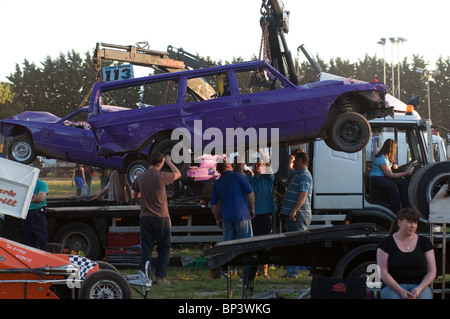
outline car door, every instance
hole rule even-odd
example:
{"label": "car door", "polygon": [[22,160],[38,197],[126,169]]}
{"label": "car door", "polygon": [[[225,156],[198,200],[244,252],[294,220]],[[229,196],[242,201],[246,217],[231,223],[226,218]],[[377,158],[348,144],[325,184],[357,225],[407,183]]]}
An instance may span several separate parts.
{"label": "car door", "polygon": [[51,132],[51,142],[50,151],[55,154],[69,161],[76,162],[85,162],[86,159],[98,158],[96,150],[96,139],[87,121],[87,108],[82,108],[70,114],[48,128]]}
{"label": "car door", "polygon": [[236,72],[236,80],[239,86],[239,93],[237,97],[238,112],[240,115],[236,124],[244,128],[254,127],[262,137],[262,128],[266,128],[269,135],[269,129],[278,129],[280,137],[286,136],[290,138],[299,137],[303,137],[306,123],[309,117],[308,112],[299,100],[300,97],[297,90],[283,78],[279,74],[257,67],[259,68],[244,69]]}
{"label": "car door", "polygon": [[[192,145],[195,150],[202,150],[210,151],[213,146],[222,146],[222,151],[226,150],[226,133],[227,129],[232,130],[236,127],[237,120],[240,115],[237,109],[237,103],[236,98],[233,93],[233,89],[228,81],[228,71],[220,71],[215,73],[209,73],[193,78],[184,78],[184,88],[180,105],[184,128],[188,129],[191,134],[191,139]],[[198,81],[197,86],[203,86],[196,90],[192,84],[192,81]],[[195,91],[203,93],[201,97]],[[234,143],[230,139],[229,144]]]}

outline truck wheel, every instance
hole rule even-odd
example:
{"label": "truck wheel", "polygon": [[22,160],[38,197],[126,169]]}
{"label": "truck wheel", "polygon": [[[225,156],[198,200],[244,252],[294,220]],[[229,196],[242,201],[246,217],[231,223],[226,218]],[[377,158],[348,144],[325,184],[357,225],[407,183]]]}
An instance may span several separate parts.
{"label": "truck wheel", "polygon": [[131,163],[127,168],[127,172],[126,174],[129,185],[132,185],[138,175],[144,172],[149,166],[149,162],[144,160],[136,160]]}
{"label": "truck wheel", "polygon": [[450,182],[450,162],[439,162],[425,166],[414,175],[411,180],[410,183],[411,192],[409,192],[410,197],[415,198],[414,203],[411,203],[418,211],[423,218],[427,219],[429,215],[429,204],[434,197],[444,185]]}
{"label": "truck wheel", "polygon": [[336,150],[350,153],[354,153],[359,151],[365,147],[370,140],[371,132],[371,128],[369,123],[365,117],[358,113],[354,112],[347,112],[338,116],[332,127],[332,131],[331,138],[334,145],[339,149]]}
{"label": "truck wheel", "polygon": [[131,299],[131,290],[129,285],[125,278],[120,274],[113,270],[102,269],[87,276],[83,282],[79,291],[79,299]]}
{"label": "truck wheel", "polygon": [[100,242],[96,233],[93,228],[83,223],[75,222],[63,226],[59,229],[55,236],[55,241],[62,244],[63,247],[68,249],[70,253],[73,251],[77,252],[81,251],[88,257],[93,260],[99,259],[101,255],[101,248]]}
{"label": "truck wheel", "polygon": [[339,261],[337,265],[334,273],[334,277],[341,279],[345,279],[350,277],[350,274],[354,278],[367,273],[367,269],[362,267],[361,265],[368,265],[372,263],[376,263],[376,256],[377,244],[365,244],[367,245],[360,246],[350,251]]}
{"label": "truck wheel", "polygon": [[[174,145],[178,143],[178,141],[169,139],[163,139],[163,140],[156,142],[153,146],[151,150],[151,154],[158,153],[158,152],[163,154],[164,155],[171,155],[172,149]],[[189,168],[190,164],[191,163],[180,162],[182,163],[174,163],[176,167],[180,170],[181,174],[182,174]],[[165,164],[162,169],[162,170],[166,171],[170,171],[170,168]]]}
{"label": "truck wheel", "polygon": [[29,164],[33,162],[36,158],[36,154],[34,146],[32,139],[28,136],[22,135],[14,138],[9,147],[9,155],[11,160],[24,164]]}

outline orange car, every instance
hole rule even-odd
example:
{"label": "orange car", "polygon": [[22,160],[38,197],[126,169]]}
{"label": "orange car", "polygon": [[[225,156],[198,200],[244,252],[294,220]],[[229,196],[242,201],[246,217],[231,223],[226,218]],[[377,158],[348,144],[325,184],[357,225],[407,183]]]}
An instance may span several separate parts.
{"label": "orange car", "polygon": [[99,262],[94,262],[83,256],[51,253],[34,248],[0,237],[0,299],[47,299],[68,298],[91,299],[126,299],[131,298],[131,290],[128,280],[116,271]]}

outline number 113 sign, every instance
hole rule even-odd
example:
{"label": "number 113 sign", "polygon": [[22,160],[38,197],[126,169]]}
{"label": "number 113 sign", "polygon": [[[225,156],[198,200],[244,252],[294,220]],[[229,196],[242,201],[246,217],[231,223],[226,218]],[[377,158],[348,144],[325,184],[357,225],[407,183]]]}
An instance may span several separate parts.
{"label": "number 113 sign", "polygon": [[103,74],[103,81],[109,82],[112,81],[131,79],[134,78],[133,67],[130,63],[125,65],[121,65],[104,67],[102,68]]}

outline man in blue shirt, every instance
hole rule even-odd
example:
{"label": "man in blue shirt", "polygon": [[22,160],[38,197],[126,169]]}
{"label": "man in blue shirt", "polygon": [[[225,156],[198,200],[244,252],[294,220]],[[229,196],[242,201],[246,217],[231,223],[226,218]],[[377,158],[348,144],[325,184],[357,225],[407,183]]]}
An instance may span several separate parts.
{"label": "man in blue shirt", "polygon": [[233,172],[232,165],[225,161],[222,163],[218,163],[216,167],[217,171],[221,174],[220,178],[215,182],[212,189],[210,202],[212,211],[216,220],[217,225],[223,230],[224,241],[236,239],[252,237],[253,233],[252,231],[251,220],[255,215],[255,197],[251,185],[242,174]]}
{"label": "man in blue shirt", "polygon": [[[310,223],[312,218],[311,203],[312,190],[313,184],[312,177],[308,169],[309,155],[303,152],[297,154],[294,161],[294,168],[297,172],[293,177],[284,196],[281,211],[280,213],[286,217],[286,228],[287,232],[306,230]],[[298,273],[299,266],[288,266],[287,269],[286,277],[296,278]]]}
{"label": "man in blue shirt", "polygon": [[21,222],[25,240],[25,244],[32,247],[36,247],[45,251],[48,240],[47,217],[46,218],[47,208],[46,199],[48,192],[48,188],[47,183],[38,179],[36,183],[28,213],[26,219]]}

